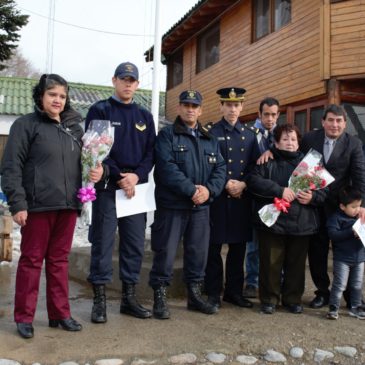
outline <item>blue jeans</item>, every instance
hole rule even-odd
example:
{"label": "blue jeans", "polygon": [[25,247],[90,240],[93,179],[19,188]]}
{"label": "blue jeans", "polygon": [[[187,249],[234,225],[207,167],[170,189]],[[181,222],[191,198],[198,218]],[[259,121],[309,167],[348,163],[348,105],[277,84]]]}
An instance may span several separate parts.
{"label": "blue jeans", "polygon": [[246,286],[249,285],[258,288],[259,266],[259,253],[258,242],[256,241],[251,241],[246,243],[246,258],[245,262],[246,272]]}
{"label": "blue jeans", "polygon": [[362,286],[364,271],[364,262],[358,263],[350,264],[340,261],[333,261],[333,272],[334,276],[329,300],[329,304],[339,308],[342,295],[348,283],[350,291],[350,295],[351,305],[354,309],[361,305],[362,290]]}

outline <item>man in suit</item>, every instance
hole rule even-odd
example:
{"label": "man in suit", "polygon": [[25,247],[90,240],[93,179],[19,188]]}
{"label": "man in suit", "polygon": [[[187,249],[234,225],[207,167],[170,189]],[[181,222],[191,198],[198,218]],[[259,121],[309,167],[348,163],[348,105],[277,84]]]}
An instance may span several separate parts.
{"label": "man in suit", "polygon": [[[311,131],[305,134],[300,147],[305,154],[312,148],[323,154],[324,167],[330,172],[335,179],[333,183],[329,185],[329,194],[324,207],[320,210],[321,222],[321,227],[320,232],[311,239],[308,256],[311,275],[314,283],[317,288],[315,292],[315,297],[310,303],[310,307],[315,308],[320,308],[328,304],[330,278],[329,280],[327,261],[328,261],[329,241],[326,228],[326,219],[336,208],[338,204],[338,192],[345,186],[349,184],[361,192],[363,196],[363,201],[365,198],[365,161],[361,141],[345,132],[346,124],[346,116],[342,107],[331,103],[325,110],[322,120],[323,129]],[[365,219],[365,209],[361,207],[360,218]]]}

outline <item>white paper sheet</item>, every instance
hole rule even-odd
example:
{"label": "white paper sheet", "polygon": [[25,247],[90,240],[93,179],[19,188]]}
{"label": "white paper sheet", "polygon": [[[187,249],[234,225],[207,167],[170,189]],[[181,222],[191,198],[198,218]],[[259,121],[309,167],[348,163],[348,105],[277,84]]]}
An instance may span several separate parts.
{"label": "white paper sheet", "polygon": [[353,230],[356,232],[365,247],[365,224],[361,224],[361,220],[359,219],[358,219],[353,226]]}
{"label": "white paper sheet", "polygon": [[155,186],[154,181],[149,182],[144,184],[136,185],[135,188],[135,195],[133,198],[129,199],[126,197],[124,191],[120,189],[116,191],[116,207],[117,217],[119,218],[136,214],[153,211],[156,209],[154,194],[154,190]]}

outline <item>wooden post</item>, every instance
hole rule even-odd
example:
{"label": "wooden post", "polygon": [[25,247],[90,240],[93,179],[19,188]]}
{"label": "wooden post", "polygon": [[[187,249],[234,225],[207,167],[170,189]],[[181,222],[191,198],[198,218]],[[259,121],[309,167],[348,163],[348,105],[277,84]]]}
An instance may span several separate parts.
{"label": "wooden post", "polygon": [[5,215],[1,215],[0,218],[0,261],[12,261],[12,239],[10,236],[12,232],[13,228],[13,221],[11,216]]}
{"label": "wooden post", "polygon": [[329,79],[331,80],[328,80],[327,88],[328,102],[330,104],[340,104],[341,100],[340,93],[340,82],[337,80],[333,78]]}

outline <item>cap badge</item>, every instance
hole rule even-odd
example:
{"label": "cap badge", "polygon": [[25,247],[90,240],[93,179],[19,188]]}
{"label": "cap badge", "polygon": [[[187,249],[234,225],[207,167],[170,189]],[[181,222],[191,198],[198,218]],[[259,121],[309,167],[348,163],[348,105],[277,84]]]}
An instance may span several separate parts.
{"label": "cap badge", "polygon": [[229,93],[229,98],[236,98],[237,95],[235,91],[234,92],[234,88],[233,87]]}
{"label": "cap badge", "polygon": [[195,92],[193,91],[189,91],[188,93],[188,97],[193,99],[194,97],[195,99]]}

